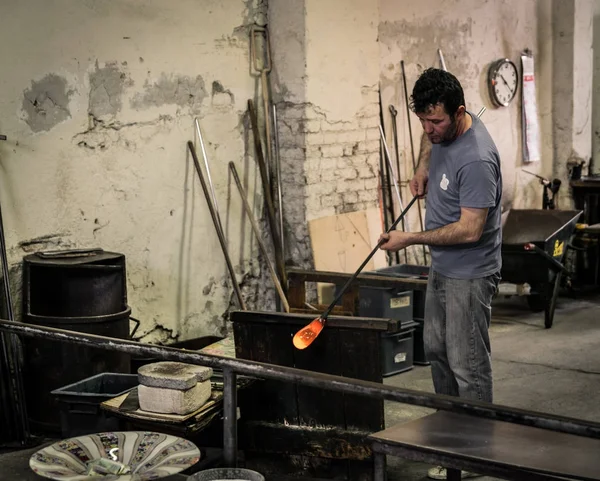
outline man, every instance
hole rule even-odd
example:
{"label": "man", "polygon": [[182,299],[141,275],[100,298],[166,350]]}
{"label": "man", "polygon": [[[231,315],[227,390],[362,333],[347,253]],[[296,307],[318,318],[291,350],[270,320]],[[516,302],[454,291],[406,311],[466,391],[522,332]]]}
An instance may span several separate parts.
{"label": "man", "polygon": [[[421,160],[410,185],[412,195],[427,195],[425,232],[393,231],[380,237],[386,240],[381,249],[395,251],[416,244],[430,245],[431,263],[425,300],[424,345],[427,358],[430,362],[435,393],[493,402],[493,391],[490,344],[488,330],[491,319],[491,302],[500,280],[501,258],[501,205],[502,181],[499,155],[496,146],[480,119],[466,110],[463,90],[458,80],[451,74],[441,69],[427,69],[417,80],[412,93],[411,108],[420,119],[424,131],[432,145],[430,157]],[[428,475],[436,479],[446,479],[445,468],[433,468]]]}

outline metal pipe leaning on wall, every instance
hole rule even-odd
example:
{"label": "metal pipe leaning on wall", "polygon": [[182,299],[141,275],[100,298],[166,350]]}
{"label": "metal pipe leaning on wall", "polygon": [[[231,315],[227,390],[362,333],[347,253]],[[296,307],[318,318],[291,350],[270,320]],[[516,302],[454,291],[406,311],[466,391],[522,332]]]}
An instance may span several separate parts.
{"label": "metal pipe leaning on wall", "polygon": [[210,188],[211,193],[214,207],[219,226],[222,233],[224,232],[220,216],[218,204],[210,170],[210,166],[206,150],[204,141],[200,127],[198,118],[195,118],[195,123],[196,131],[200,145],[203,158],[207,175],[208,184]]}
{"label": "metal pipe leaning on wall", "polygon": [[[289,382],[351,394],[356,394],[409,404],[461,413],[491,419],[594,438],[600,438],[600,423],[471,400],[419,391],[405,389],[368,381],[245,360],[205,354],[168,347],[146,344],[132,341],[32,325],[0,319],[0,331],[29,337],[49,339],[113,351],[145,356],[168,361],[176,361],[211,367],[221,368],[224,373],[242,374],[251,377]],[[232,419],[225,417],[225,423],[234,423],[235,417]],[[225,432],[231,429],[231,425],[225,425]]]}
{"label": "metal pipe leaning on wall", "polygon": [[265,199],[267,218],[271,233],[275,255],[276,264],[280,278],[281,284],[285,290],[287,287],[287,277],[284,260],[282,256],[282,246],[278,231],[274,205],[267,168],[263,154],[258,127],[258,123],[256,111],[253,103],[251,99],[248,100],[248,109],[255,147],[256,159],[259,169]]}
{"label": "metal pipe leaning on wall", "polygon": [[276,105],[274,103],[272,107],[273,111],[274,148],[275,164],[275,170],[277,183],[276,188],[276,193],[278,209],[279,225],[279,233],[281,253],[281,257],[285,265],[285,238],[283,212],[283,194],[281,174],[281,164],[280,149],[278,128],[277,111]]}
{"label": "metal pipe leaning on wall", "polygon": [[210,193],[206,184],[194,146],[192,142],[188,141],[187,145],[192,156],[193,160],[209,209],[225,259],[235,293],[238,299],[241,310],[247,310],[246,305],[243,299],[241,291],[236,278],[235,273],[228,250],[227,245],[218,215],[212,202]]}
{"label": "metal pipe leaning on wall", "polygon": [[[24,444],[28,441],[30,434],[29,424],[25,402],[25,395],[21,362],[18,355],[20,348],[14,336],[2,336],[0,338],[0,348],[3,358],[0,362],[6,372],[2,373],[5,378],[4,381],[10,386],[7,393],[2,393],[2,401],[3,409],[10,408],[16,417],[15,432],[18,441]],[[10,287],[9,271],[1,206],[0,208],[0,253],[3,277],[3,289],[6,313],[9,320],[14,321],[12,298]],[[0,140],[6,141],[7,137],[0,134]]]}
{"label": "metal pipe leaning on wall", "polygon": [[[403,60],[400,62],[405,104],[410,146],[413,169],[413,173],[415,173],[417,169],[417,165],[414,147],[413,137],[410,117],[411,113],[410,108],[410,101],[407,84],[404,62]],[[425,226],[422,211],[421,199],[418,200],[418,210],[419,222],[421,230],[425,230]],[[423,253],[423,260],[426,265],[427,263],[427,248],[424,244],[422,247]]]}
{"label": "metal pipe leaning on wall", "polygon": [[282,287],[280,283],[274,268],[268,256],[268,252],[262,240],[260,229],[253,215],[251,207],[248,201],[248,197],[246,192],[242,185],[234,163],[229,161],[229,167],[232,174],[240,195],[244,209],[247,215],[254,233],[260,249],[265,259],[265,262],[268,268],[278,293],[285,312],[290,312],[290,307]]}

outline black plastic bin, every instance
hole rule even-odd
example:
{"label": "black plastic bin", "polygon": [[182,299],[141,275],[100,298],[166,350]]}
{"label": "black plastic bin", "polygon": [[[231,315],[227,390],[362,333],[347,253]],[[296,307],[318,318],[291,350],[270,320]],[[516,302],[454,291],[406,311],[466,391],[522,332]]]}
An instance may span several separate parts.
{"label": "black plastic bin", "polygon": [[[405,264],[401,264],[378,269],[377,270],[368,272],[369,274],[382,275],[393,277],[411,278],[424,280],[428,279],[430,267],[426,266],[413,265]],[[426,294],[425,290],[413,290],[413,315],[414,319],[424,320],[425,294]]]}
{"label": "black plastic bin", "polygon": [[413,292],[402,289],[389,288],[385,287],[371,287],[361,286],[359,289],[359,301],[358,316],[365,317],[388,318],[403,321],[409,321],[413,320]]}
{"label": "black plastic bin", "polygon": [[[413,313],[413,319],[417,324],[413,335],[414,339],[414,364],[421,365],[429,365],[425,355],[423,340],[424,312],[425,306],[426,290],[416,289],[412,291]],[[425,280],[429,277],[429,266],[402,264],[392,266],[378,269],[374,271],[369,271],[369,274],[384,275],[392,277],[414,278]]]}
{"label": "black plastic bin", "polygon": [[414,331],[420,325],[412,320],[407,322],[402,322],[401,330],[395,333],[381,333],[381,340],[382,364],[382,373],[384,377],[389,376],[407,371],[413,368],[414,364]]}
{"label": "black plastic bin", "polygon": [[50,393],[55,396],[60,408],[60,415],[61,435],[65,438],[107,431],[116,431],[120,429],[120,421],[116,418],[107,416],[100,406],[102,402],[126,393],[138,385],[138,378],[137,374],[102,373],[55,390]]}
{"label": "black plastic bin", "polygon": [[124,254],[95,249],[39,252],[23,257],[23,313],[51,317],[82,317],[111,315],[127,309],[126,261]]}

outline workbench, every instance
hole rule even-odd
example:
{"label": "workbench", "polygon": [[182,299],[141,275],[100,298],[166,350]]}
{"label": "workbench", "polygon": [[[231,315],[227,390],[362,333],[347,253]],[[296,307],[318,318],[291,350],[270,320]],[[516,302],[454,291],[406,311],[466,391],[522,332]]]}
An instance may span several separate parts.
{"label": "workbench", "polygon": [[[271,454],[280,458],[284,456],[304,456],[319,460],[319,466],[323,469],[341,470],[350,480],[360,479],[361,473],[369,476],[372,471],[371,450],[366,435],[384,428],[384,401],[360,395],[349,395],[306,386],[296,383],[266,380],[257,382],[239,394],[240,418],[240,448],[250,452]],[[338,316],[330,316],[324,330],[306,350],[296,350],[291,342],[295,333],[314,319],[315,315],[244,311],[231,312],[237,358],[296,368],[382,383],[381,334],[397,332],[403,326],[399,320]]]}
{"label": "workbench", "polygon": [[448,481],[461,481],[461,470],[508,480],[535,481],[574,479],[591,481],[600,479],[600,440],[528,426],[445,411],[439,411],[410,422],[396,425],[370,436],[373,446],[375,461],[374,481],[386,481],[386,456],[394,456],[448,468]]}

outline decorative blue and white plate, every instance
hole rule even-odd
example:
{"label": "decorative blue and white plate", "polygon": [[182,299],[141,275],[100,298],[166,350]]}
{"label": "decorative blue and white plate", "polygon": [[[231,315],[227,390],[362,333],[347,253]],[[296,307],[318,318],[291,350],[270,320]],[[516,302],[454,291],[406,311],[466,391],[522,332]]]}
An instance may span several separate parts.
{"label": "decorative blue and white plate", "polygon": [[110,432],[87,435],[60,441],[36,452],[30,459],[30,468],[40,476],[61,481],[99,480],[108,481],[144,481],[157,479],[178,473],[200,461],[200,451],[192,442],[181,438],[156,432],[131,431],[133,432]]}

